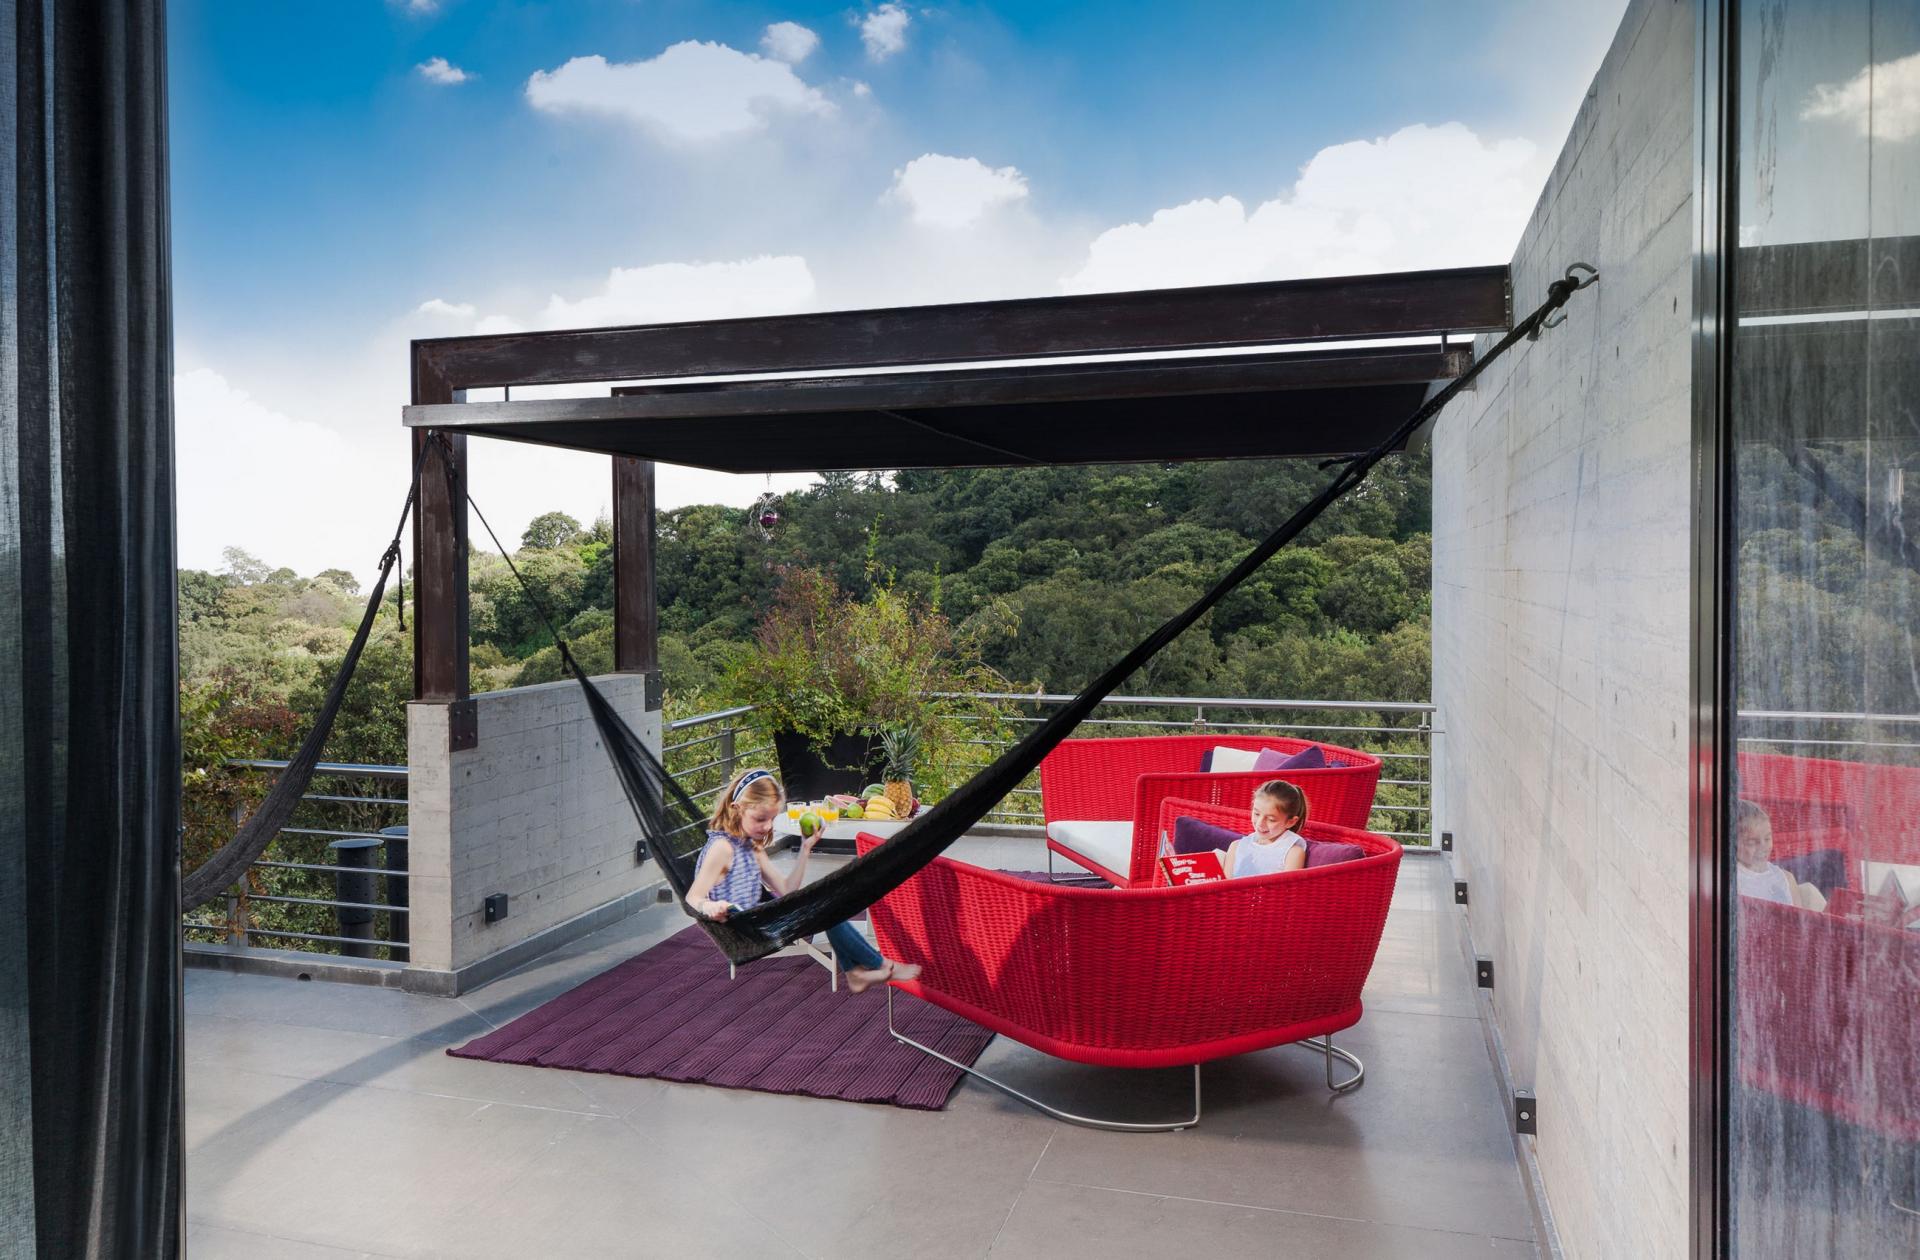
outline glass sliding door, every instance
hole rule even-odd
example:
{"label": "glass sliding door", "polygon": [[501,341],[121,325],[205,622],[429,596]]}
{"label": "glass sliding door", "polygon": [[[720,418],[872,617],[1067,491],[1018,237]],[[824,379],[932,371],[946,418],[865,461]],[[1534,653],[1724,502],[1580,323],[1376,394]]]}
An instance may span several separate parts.
{"label": "glass sliding door", "polygon": [[1740,1260],[1920,1256],[1920,798],[1920,0],[1745,0],[1735,8],[1731,130],[1737,246],[1732,252],[1726,412],[1731,661],[1720,877],[1727,909],[1727,1250]]}

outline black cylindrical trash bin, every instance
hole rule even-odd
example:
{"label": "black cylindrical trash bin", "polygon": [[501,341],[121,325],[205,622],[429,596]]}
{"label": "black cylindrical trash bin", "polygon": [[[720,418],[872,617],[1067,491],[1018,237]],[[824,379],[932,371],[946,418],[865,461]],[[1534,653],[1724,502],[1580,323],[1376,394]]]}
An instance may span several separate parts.
{"label": "black cylindrical trash bin", "polygon": [[384,839],[383,867],[385,874],[385,903],[396,911],[388,916],[389,957],[396,961],[406,961],[409,955],[410,927],[408,881],[408,828],[405,824],[381,828],[379,833]]}
{"label": "black cylindrical trash bin", "polygon": [[341,942],[340,951],[344,957],[371,958],[376,956],[374,912],[371,908],[375,890],[374,851],[383,841],[372,837],[352,837],[331,842],[329,846],[335,867],[335,897],[337,901],[355,904],[335,907],[337,936],[350,939]]}

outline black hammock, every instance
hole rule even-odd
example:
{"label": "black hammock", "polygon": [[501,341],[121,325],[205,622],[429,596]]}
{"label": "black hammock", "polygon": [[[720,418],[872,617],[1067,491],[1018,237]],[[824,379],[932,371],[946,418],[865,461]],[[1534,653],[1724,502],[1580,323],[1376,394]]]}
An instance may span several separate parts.
{"label": "black hammock", "polygon": [[[1360,484],[1376,464],[1403,443],[1514,344],[1560,322],[1548,319],[1576,292],[1598,278],[1592,268],[1577,263],[1549,286],[1546,300],[1377,445],[1362,454],[1323,464],[1340,466],[1330,483],[1182,612],[1176,614],[989,765],[882,844],[794,892],[714,921],[686,904],[709,815],[681,787],[581,669],[557,631],[553,637],[566,669],[575,677],[651,853],[683,906],[734,963],[751,962],[854,916],[919,871],[980,820],[1012,790],[1117,687],[1305,529],[1333,503]],[[273,791],[286,791],[295,774],[291,766]],[[304,780],[290,789],[294,800],[304,788]],[[331,712],[323,710],[321,721],[330,725]]]}

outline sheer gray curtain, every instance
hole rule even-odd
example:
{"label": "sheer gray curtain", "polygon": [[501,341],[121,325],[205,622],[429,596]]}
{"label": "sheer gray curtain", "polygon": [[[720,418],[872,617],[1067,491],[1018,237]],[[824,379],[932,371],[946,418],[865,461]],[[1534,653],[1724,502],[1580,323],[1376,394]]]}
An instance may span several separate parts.
{"label": "sheer gray curtain", "polygon": [[179,1250],[178,811],[164,17],[161,0],[0,0],[0,132],[9,148],[0,169],[0,1254],[50,1257],[174,1255]]}

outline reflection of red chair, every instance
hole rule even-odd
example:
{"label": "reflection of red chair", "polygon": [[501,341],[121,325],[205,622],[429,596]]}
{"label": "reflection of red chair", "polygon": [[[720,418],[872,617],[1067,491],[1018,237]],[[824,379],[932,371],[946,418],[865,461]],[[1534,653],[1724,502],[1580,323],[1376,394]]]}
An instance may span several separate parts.
{"label": "reflection of red chair", "polygon": [[1217,745],[1252,751],[1273,749],[1292,754],[1312,746],[1313,741],[1257,736],[1184,735],[1101,739],[1063,740],[1040,764],[1041,788],[1048,849],[1122,887],[1152,884],[1159,847],[1160,802],[1170,796],[1247,809],[1259,784],[1281,776],[1299,785],[1308,796],[1311,818],[1339,826],[1365,828],[1382,768],[1378,757],[1356,750],[1321,743],[1329,764],[1325,768],[1267,772],[1200,772],[1202,755]]}
{"label": "reflection of red chair", "polygon": [[1742,1077],[1751,1086],[1906,1141],[1920,1140],[1920,934],[1746,898],[1739,902],[1736,1041]]}
{"label": "reflection of red chair", "polygon": [[1920,768],[1759,753],[1741,753],[1737,761],[1739,796],[1755,801],[1767,811],[1773,824],[1776,857],[1798,855],[1824,848],[1838,848],[1847,855],[1850,880],[1858,880],[1860,860],[1905,864],[1920,863]]}
{"label": "reflection of red chair", "polygon": [[1835,848],[1845,855],[1850,888],[1837,891],[1824,915],[1742,897],[1738,906],[1736,1043],[1742,1078],[1751,1086],[1903,1140],[1920,1140],[1920,933],[1841,916],[1835,912],[1863,906],[1861,862],[1920,863],[1920,768],[1746,752],[1738,757],[1739,795],[1766,808],[1773,825],[1775,859]]}
{"label": "reflection of red chair", "polygon": [[[1119,1130],[1184,1128],[1198,1121],[1200,1062],[1308,1039],[1326,1060],[1329,1087],[1341,1092],[1360,1084],[1365,1069],[1358,1059],[1332,1045],[1331,1034],[1359,1022],[1362,990],[1380,941],[1401,856],[1400,845],[1383,836],[1353,832],[1368,856],[1329,867],[1175,888],[1092,889],[1032,881],[940,858],[885,897],[870,910],[876,941],[886,956],[923,964],[921,977],[894,986],[1041,1051],[1076,1062],[1117,1067],[1194,1066],[1194,1117],[1169,1124],[1133,1124],[1087,1119],[1047,1106],[892,1029],[897,1038],[1061,1119]],[[1331,1063],[1336,1056],[1356,1071],[1336,1085]],[[863,854],[881,841],[863,833],[857,843]]]}

